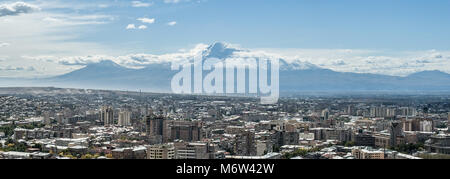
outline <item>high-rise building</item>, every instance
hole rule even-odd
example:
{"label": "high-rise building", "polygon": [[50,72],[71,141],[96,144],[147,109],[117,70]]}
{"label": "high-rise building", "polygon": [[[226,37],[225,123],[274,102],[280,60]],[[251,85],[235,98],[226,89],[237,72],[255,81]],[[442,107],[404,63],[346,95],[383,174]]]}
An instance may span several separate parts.
{"label": "high-rise building", "polygon": [[402,135],[403,132],[402,125],[400,122],[391,122],[390,129],[389,127],[390,137],[390,141],[389,139],[390,145],[391,147],[396,146],[397,146],[398,142],[397,143],[397,138]]}
{"label": "high-rise building", "polygon": [[277,131],[272,137],[272,142],[274,146],[278,148],[284,145],[298,145],[299,143],[299,138],[300,140],[299,133],[297,132],[291,132]]}
{"label": "high-rise building", "polygon": [[353,105],[349,105],[347,110],[347,114],[350,115],[355,115],[355,111],[356,112]]}
{"label": "high-rise building", "polygon": [[89,110],[85,112],[85,116],[87,121],[91,121],[93,122],[97,120],[99,120],[101,113],[101,112],[102,111],[98,112],[94,110]]}
{"label": "high-rise building", "polygon": [[415,108],[411,107],[402,107],[398,109],[398,115],[407,116],[413,117],[417,115],[417,112]]}
{"label": "high-rise building", "polygon": [[163,135],[164,123],[164,119],[165,118],[156,116],[149,115],[144,119],[146,120],[147,132],[150,136],[153,135]]}
{"label": "high-rise building", "polygon": [[169,141],[182,140],[186,142],[193,142],[200,141],[202,137],[202,133],[201,132],[202,126],[201,122],[197,121],[169,121],[168,124],[168,129],[170,133]]}
{"label": "high-rise building", "polygon": [[403,130],[406,131],[413,131],[412,124],[412,120],[408,119],[402,119]]}
{"label": "high-rise building", "polygon": [[103,108],[102,106],[101,113],[101,120],[104,124],[106,126],[114,125],[114,113],[112,107],[108,106],[104,106]]}
{"label": "high-rise building", "polygon": [[49,111],[45,111],[44,113],[43,111],[44,121],[43,119],[44,124],[48,125],[51,124],[52,121],[50,117],[50,112]]}
{"label": "high-rise building", "polygon": [[149,136],[150,142],[151,143],[155,144],[159,144],[167,140],[168,131],[167,130],[167,121],[164,117],[160,116],[149,115],[145,117],[146,131],[147,135]]}
{"label": "high-rise building", "polygon": [[401,118],[402,122],[403,131],[421,131],[420,125],[421,119],[417,118],[409,119],[404,119],[406,118],[402,119]]}
{"label": "high-rise building", "polygon": [[255,133],[252,132],[248,130],[236,135],[235,140],[236,138],[235,145],[235,153],[236,155],[245,156],[256,156],[257,152],[256,147]]}
{"label": "high-rise building", "polygon": [[322,111],[322,116],[324,120],[328,120],[329,118],[329,111],[330,110],[326,109]]}
{"label": "high-rise building", "polygon": [[385,116],[388,117],[392,117],[396,116],[396,109],[394,108],[386,108]]}
{"label": "high-rise building", "polygon": [[354,136],[354,141],[356,146],[367,146],[374,147],[375,145],[375,137],[371,136],[373,135],[363,133],[359,133]]}
{"label": "high-rise building", "polygon": [[431,120],[424,120],[420,121],[420,131],[425,132],[432,132],[433,130],[433,121]]}
{"label": "high-rise building", "polygon": [[118,125],[123,126],[130,126],[131,124],[131,112],[126,110],[122,110],[124,111],[120,111],[119,114]]}

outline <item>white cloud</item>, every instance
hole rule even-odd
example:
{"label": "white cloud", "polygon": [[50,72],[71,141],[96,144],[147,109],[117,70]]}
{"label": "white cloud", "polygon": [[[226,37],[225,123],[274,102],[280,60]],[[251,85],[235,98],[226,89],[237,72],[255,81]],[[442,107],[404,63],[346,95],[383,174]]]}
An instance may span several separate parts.
{"label": "white cloud", "polygon": [[147,26],[145,25],[141,25],[137,28],[142,30],[144,29],[147,29]]}
{"label": "white cloud", "polygon": [[167,25],[172,26],[174,26],[178,23],[176,21],[172,21],[172,22],[167,23]]}
{"label": "white cloud", "polygon": [[138,29],[143,30],[149,28],[145,25],[136,26],[135,24],[129,24],[129,26],[128,24],[126,28],[127,30]]}
{"label": "white cloud", "polygon": [[31,66],[27,67],[14,67],[9,65],[9,66],[4,67],[0,67],[0,71],[35,71],[35,68]]}
{"label": "white cloud", "polygon": [[191,0],[164,0],[164,3],[172,4],[176,4],[182,2],[188,2]]}
{"label": "white cloud", "polygon": [[[11,15],[0,17],[0,41],[2,48],[0,48],[0,66],[5,67],[9,66],[14,67],[23,67],[25,64],[33,67],[36,71],[29,71],[25,70],[20,72],[9,70],[0,72],[0,76],[17,77],[32,77],[59,74],[67,72],[67,67],[54,63],[25,59],[21,56],[38,56],[45,55],[62,56],[98,54],[115,54],[114,50],[110,50],[106,45],[100,44],[94,41],[78,40],[89,33],[96,33],[97,27],[109,23],[115,19],[111,16],[99,14],[80,13],[75,11],[67,10],[68,9],[54,11],[40,6],[38,2],[33,1],[34,4],[38,4],[42,9],[31,14],[23,13],[20,15]],[[5,48],[9,43],[11,47]]]}
{"label": "white cloud", "polygon": [[113,20],[114,20],[114,18],[110,16],[104,15],[86,15],[66,14],[54,14],[46,17],[41,20],[51,23],[53,23],[53,25],[76,26],[83,25],[106,24]]}
{"label": "white cloud", "polygon": [[153,2],[149,3],[147,3],[139,1],[132,1],[131,4],[132,2],[132,7],[149,7],[153,5]]}
{"label": "white cloud", "polygon": [[138,18],[137,20],[142,22],[143,23],[153,24],[155,21],[155,19],[153,18]]}
{"label": "white cloud", "polygon": [[23,2],[14,2],[16,3],[6,4],[0,4],[0,17],[5,16],[14,16],[22,14],[33,13],[31,12],[39,11],[40,9],[39,7],[34,5]]}
{"label": "white cloud", "polygon": [[9,43],[1,42],[0,43],[0,47],[6,47],[11,45]]}
{"label": "white cloud", "polygon": [[172,4],[185,3],[189,2],[196,3],[202,3],[207,1],[209,0],[197,0],[193,1],[189,0],[164,0],[163,2],[167,4]]}
{"label": "white cloud", "polygon": [[100,55],[76,56],[24,56],[23,58],[32,60],[36,60],[40,61],[47,62],[57,63],[61,65],[72,66],[81,66],[106,60],[111,60],[119,64],[132,68],[138,68],[146,66],[146,65],[164,63],[168,63],[173,61],[191,59],[197,54],[205,50],[208,46],[204,44],[198,44],[192,49],[188,51],[176,53],[172,53],[159,55],[147,54],[132,54],[120,56]]}
{"label": "white cloud", "polygon": [[[13,43],[16,48],[9,48],[8,51],[0,50],[0,54],[11,56],[11,57],[20,55],[47,54],[48,52],[65,54],[92,53],[94,49],[98,50],[100,46],[93,42],[79,42],[75,40],[84,34],[87,30],[92,31],[96,30],[95,26],[105,24],[111,22],[112,18],[106,15],[90,14],[81,15],[73,13],[55,13],[42,11],[34,14],[26,14],[19,16],[8,16],[0,19],[0,39],[4,42]],[[98,47],[92,47],[94,44]]]}
{"label": "white cloud", "polygon": [[135,24],[128,24],[126,28],[127,29],[136,29],[136,28]]}
{"label": "white cloud", "polygon": [[75,1],[61,0],[34,0],[33,3],[34,4],[45,10],[52,10],[56,9],[58,10],[63,9],[67,10],[67,9],[79,11],[77,10],[83,10],[102,9],[107,8],[115,5],[119,5],[117,0],[113,1],[101,1],[101,3],[100,3],[96,1],[83,1],[79,0]]}
{"label": "white cloud", "polygon": [[107,8],[111,6],[107,4],[106,4],[99,4],[98,7],[101,8]]}
{"label": "white cloud", "polygon": [[399,76],[405,76],[417,72],[429,70],[439,70],[445,72],[450,73],[450,52],[443,51],[439,52],[435,50],[425,51],[413,51],[415,52],[397,51],[366,50],[356,49],[264,49],[264,51],[280,55],[280,57],[289,62],[301,61],[317,65],[319,67],[341,72],[369,73]]}

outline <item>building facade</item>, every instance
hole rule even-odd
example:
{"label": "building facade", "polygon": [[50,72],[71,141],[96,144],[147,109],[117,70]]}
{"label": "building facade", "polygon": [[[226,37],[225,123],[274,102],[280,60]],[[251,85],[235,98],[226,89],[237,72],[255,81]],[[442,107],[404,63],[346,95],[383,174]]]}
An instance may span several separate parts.
{"label": "building facade", "polygon": [[159,145],[154,145],[147,147],[147,159],[174,159],[175,157],[175,148],[173,144],[163,144]]}

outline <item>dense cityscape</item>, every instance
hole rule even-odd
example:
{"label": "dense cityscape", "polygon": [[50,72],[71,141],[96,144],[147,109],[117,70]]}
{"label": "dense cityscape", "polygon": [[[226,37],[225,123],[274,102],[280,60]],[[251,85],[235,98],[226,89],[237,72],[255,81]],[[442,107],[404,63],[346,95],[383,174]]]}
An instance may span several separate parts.
{"label": "dense cityscape", "polygon": [[294,96],[281,98],[277,104],[269,105],[261,105],[258,98],[160,94],[137,92],[88,90],[45,88],[2,88],[0,95],[0,159],[437,159],[450,158],[450,138],[448,124],[450,120],[450,96],[376,95],[366,96],[336,95],[332,97],[322,96]]}

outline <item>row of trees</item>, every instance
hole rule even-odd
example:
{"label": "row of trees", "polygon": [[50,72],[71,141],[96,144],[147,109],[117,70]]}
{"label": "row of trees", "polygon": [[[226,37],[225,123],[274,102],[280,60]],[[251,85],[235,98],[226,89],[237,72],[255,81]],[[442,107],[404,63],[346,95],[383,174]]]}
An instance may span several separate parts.
{"label": "row of trees", "polygon": [[10,139],[8,139],[5,143],[5,145],[0,147],[2,150],[7,152],[9,151],[26,152],[27,148],[28,148],[26,143],[23,143],[15,142]]}
{"label": "row of trees", "polygon": [[291,158],[300,156],[301,157],[305,157],[308,153],[317,152],[321,150],[322,149],[315,147],[317,148],[307,149],[299,149],[293,152],[288,153],[284,154],[282,158],[286,159],[290,159]]}
{"label": "row of trees", "polygon": [[412,154],[418,151],[424,151],[425,149],[425,147],[423,143],[418,143],[414,144],[411,143],[407,144],[401,144],[394,147],[390,147],[391,150],[393,150],[397,151],[401,153]]}

